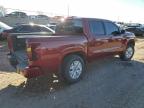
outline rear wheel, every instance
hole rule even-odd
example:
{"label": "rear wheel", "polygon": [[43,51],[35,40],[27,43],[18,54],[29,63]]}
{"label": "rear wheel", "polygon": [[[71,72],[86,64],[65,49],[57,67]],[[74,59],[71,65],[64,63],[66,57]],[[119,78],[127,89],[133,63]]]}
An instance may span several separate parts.
{"label": "rear wheel", "polygon": [[135,50],[134,49],[134,45],[130,44],[129,43],[126,49],[120,56],[121,59],[125,61],[127,61],[131,60],[132,56],[133,57]]}
{"label": "rear wheel", "polygon": [[66,82],[70,83],[74,83],[80,80],[82,76],[86,69],[85,67],[85,63],[82,57],[81,57],[77,55],[71,55],[67,56],[64,60],[64,61],[62,65],[62,70],[61,68],[62,73],[61,71],[62,76]]}

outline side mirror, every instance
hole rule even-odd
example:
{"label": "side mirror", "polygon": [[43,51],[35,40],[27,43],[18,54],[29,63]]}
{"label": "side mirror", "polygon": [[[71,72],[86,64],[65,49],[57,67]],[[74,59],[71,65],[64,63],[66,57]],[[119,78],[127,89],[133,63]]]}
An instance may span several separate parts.
{"label": "side mirror", "polygon": [[124,34],[126,31],[125,30],[121,30],[121,34]]}
{"label": "side mirror", "polygon": [[111,33],[113,34],[112,35],[116,36],[120,34],[120,32],[119,31],[115,31]]}

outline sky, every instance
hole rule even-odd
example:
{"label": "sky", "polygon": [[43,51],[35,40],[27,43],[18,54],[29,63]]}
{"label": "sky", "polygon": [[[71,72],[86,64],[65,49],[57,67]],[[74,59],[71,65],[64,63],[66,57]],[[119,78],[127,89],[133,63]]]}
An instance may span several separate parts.
{"label": "sky", "polygon": [[144,25],[144,0],[0,0],[0,5],[4,6],[5,8],[9,8],[25,10],[36,11],[41,11],[49,13],[51,15],[68,15],[68,6],[69,8],[69,15],[83,17],[87,17],[100,18],[107,19],[115,21],[121,21],[128,22],[143,23]]}

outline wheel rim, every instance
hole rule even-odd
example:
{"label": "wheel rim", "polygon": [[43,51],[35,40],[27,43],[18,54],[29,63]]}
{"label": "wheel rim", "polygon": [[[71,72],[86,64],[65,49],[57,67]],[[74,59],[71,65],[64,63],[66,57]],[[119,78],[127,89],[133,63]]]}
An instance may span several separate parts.
{"label": "wheel rim", "polygon": [[80,61],[76,60],[77,61],[73,61],[70,66],[69,72],[70,76],[72,79],[76,79],[79,78],[82,72],[82,63]]}
{"label": "wheel rim", "polygon": [[133,54],[133,48],[132,47],[128,47],[125,54],[126,58],[131,58],[131,57]]}

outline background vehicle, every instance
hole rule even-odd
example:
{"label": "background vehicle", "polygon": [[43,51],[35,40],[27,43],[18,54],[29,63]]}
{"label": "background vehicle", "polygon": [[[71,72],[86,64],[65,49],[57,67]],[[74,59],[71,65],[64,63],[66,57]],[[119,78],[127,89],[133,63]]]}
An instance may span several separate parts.
{"label": "background vehicle", "polygon": [[36,19],[37,17],[37,15],[29,15],[28,17],[31,19]]}
{"label": "background vehicle", "polygon": [[37,15],[37,18],[42,19],[49,19],[49,17],[45,15]]}
{"label": "background vehicle", "polygon": [[5,30],[3,31],[3,35],[5,38],[8,34],[9,33],[24,33],[22,34],[27,33],[33,33],[34,34],[35,33],[36,34],[40,32],[44,32],[53,34],[54,33],[56,32],[50,28],[43,25],[29,24],[22,24],[24,25],[19,25],[13,28],[14,29]]}
{"label": "background vehicle", "polygon": [[26,13],[22,12],[15,11],[15,12],[10,13],[5,15],[5,17],[18,17],[23,18],[28,17]]}
{"label": "background vehicle", "polygon": [[132,32],[137,36],[144,36],[144,28],[142,27],[128,27],[130,28],[126,28],[125,30],[131,32]]}
{"label": "background vehicle", "polygon": [[132,59],[134,52],[135,40],[134,42],[135,37],[133,33],[127,32],[120,30],[118,26],[112,22],[107,20],[87,18],[67,18],[64,22],[57,25],[56,30],[56,34],[50,35],[52,36],[46,35],[45,36],[39,35],[25,35],[21,34],[17,35],[12,34],[8,36],[8,43],[10,51],[8,55],[11,64],[16,67],[18,73],[23,74],[26,78],[36,77],[49,72],[58,74],[61,78],[70,83],[74,83],[80,80],[86,70],[86,63],[96,60],[97,58],[101,58],[114,55],[119,55],[121,59],[126,61]]}
{"label": "background vehicle", "polygon": [[9,26],[2,22],[0,22],[0,40],[5,38],[3,36],[2,38],[2,33],[4,30],[8,30],[13,28]]}
{"label": "background vehicle", "polygon": [[55,31],[56,29],[56,24],[47,24],[47,28],[48,27]]}

